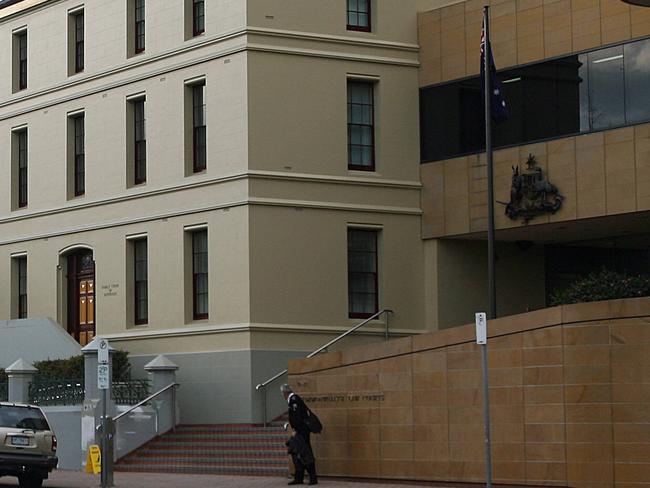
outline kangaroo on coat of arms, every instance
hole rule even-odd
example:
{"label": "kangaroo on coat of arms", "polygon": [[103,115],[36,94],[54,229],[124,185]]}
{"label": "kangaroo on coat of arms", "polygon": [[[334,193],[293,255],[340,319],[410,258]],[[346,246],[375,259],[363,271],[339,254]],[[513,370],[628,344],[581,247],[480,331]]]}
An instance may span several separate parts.
{"label": "kangaroo on coat of arms", "polygon": [[529,154],[526,164],[528,169],[524,172],[520,172],[519,166],[513,167],[512,183],[510,195],[510,202],[506,204],[505,213],[510,219],[515,220],[521,217],[526,225],[533,217],[546,213],[554,214],[560,209],[564,197],[560,194],[558,189],[545,178],[533,155]]}

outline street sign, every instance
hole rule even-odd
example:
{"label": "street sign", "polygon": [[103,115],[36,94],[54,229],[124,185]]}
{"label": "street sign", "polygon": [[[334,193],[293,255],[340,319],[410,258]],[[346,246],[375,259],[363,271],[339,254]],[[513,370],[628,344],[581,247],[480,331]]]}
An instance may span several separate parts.
{"label": "street sign", "polygon": [[101,390],[109,390],[109,368],[108,364],[98,364],[97,374],[98,388]]}
{"label": "street sign", "polygon": [[109,360],[109,342],[105,339],[100,339],[98,346],[98,364],[108,364]]}
{"label": "street sign", "polygon": [[487,344],[487,326],[486,313],[480,312],[475,314],[476,332],[476,344]]}

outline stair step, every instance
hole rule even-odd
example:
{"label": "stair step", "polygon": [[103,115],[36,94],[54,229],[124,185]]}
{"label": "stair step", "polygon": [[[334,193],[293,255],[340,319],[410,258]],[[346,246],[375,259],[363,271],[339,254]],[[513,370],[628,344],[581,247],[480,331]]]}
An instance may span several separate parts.
{"label": "stair step", "polygon": [[272,467],[287,467],[287,458],[272,459],[252,458],[225,458],[203,457],[148,457],[144,458],[134,457],[124,461],[124,465],[143,464],[156,464],[176,466],[202,466],[206,465],[211,466],[230,466],[235,467],[239,466]]}
{"label": "stair step", "polygon": [[115,468],[120,471],[172,473],[222,474],[258,476],[286,476],[288,472],[286,447],[287,433],[282,427],[267,427],[251,424],[232,424],[228,425],[183,425],[151,441],[119,461]]}
{"label": "stair step", "polygon": [[203,466],[197,467],[183,466],[153,465],[143,464],[141,465],[116,465],[116,471],[127,472],[139,472],[193,474],[237,475],[248,476],[271,476],[286,477],[288,473],[287,467],[281,468],[261,468],[250,466],[236,468],[220,466]]}
{"label": "stair step", "polygon": [[192,447],[180,449],[173,446],[165,447],[149,446],[138,450],[138,454],[146,455],[150,454],[167,455],[172,455],[176,454],[189,456],[198,455],[208,455],[223,456],[228,455],[247,456],[278,456],[287,454],[286,448],[271,448],[267,447],[259,449],[250,449],[249,446],[240,448],[229,446],[223,446],[220,448],[214,448],[210,446],[204,448],[196,447]]}

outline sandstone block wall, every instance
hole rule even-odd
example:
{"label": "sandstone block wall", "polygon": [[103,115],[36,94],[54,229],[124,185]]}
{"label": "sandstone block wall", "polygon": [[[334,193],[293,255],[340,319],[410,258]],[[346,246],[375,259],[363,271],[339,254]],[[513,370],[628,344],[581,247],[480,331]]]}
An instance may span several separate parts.
{"label": "sandstone block wall", "polygon": [[[650,487],[650,299],[642,298],[557,307],[496,320],[489,324],[489,370],[494,480],[499,483],[588,487]],[[308,360],[290,362],[290,382],[322,419],[326,430],[314,441],[320,472],[330,475],[472,482],[484,481],[484,464],[481,371],[481,351],[474,341],[473,325],[328,354]]]}

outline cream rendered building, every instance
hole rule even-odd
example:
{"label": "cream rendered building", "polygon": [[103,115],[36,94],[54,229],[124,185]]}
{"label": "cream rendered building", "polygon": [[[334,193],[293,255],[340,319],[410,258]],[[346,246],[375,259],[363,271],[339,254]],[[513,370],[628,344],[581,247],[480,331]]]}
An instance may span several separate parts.
{"label": "cream rendered building", "polygon": [[[393,309],[389,327],[394,334],[413,334],[426,330],[419,162],[417,13],[437,7],[437,0],[371,0],[369,29],[351,29],[346,21],[346,0],[6,0],[0,3],[0,66],[4,66],[0,86],[0,319],[51,317],[83,344],[96,334],[109,338],[115,348],[128,350],[137,369],[157,354],[165,354],[180,366],[182,423],[260,421],[262,405],[254,386],[285,366],[288,358],[299,357],[357,323],[372,310]],[[362,259],[377,284],[355,306],[348,295],[350,246],[356,231],[366,245],[374,239],[375,268]],[[348,107],[359,87],[363,114],[371,114],[372,141],[348,148]],[[382,339],[385,314],[372,330],[344,344]],[[47,356],[47,344],[37,344]]]}

